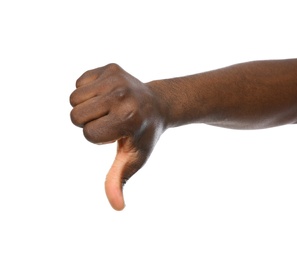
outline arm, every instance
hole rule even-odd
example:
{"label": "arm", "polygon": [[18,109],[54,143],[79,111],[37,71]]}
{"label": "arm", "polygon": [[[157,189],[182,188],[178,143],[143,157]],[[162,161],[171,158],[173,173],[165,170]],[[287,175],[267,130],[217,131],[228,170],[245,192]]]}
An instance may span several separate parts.
{"label": "arm", "polygon": [[155,81],[148,83],[155,93],[164,99],[164,104],[169,104],[165,110],[168,127],[182,125],[190,123],[203,123],[223,127],[239,129],[253,129],[270,127],[297,122],[297,59],[289,60],[263,61],[250,62],[231,66],[213,71],[198,74],[190,76],[172,79]]}
{"label": "arm", "polygon": [[70,101],[72,106],[71,117],[73,123],[82,128],[86,139],[97,144],[107,143],[117,141],[118,145],[116,157],[106,177],[105,188],[108,199],[114,209],[119,210],[124,208],[122,186],[129,178],[141,168],[149,157],[158,139],[167,128],[192,123],[203,123],[223,127],[242,129],[253,129],[270,127],[297,122],[297,59],[290,60],[249,62],[185,77],[154,81],[144,84],[126,72],[116,64],[112,64],[85,72],[77,81],[76,85],[77,89],[71,94]]}

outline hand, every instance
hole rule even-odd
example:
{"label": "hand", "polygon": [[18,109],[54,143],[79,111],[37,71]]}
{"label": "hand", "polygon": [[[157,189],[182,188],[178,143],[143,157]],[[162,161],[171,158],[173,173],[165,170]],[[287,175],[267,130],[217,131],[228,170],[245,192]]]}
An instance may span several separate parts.
{"label": "hand", "polygon": [[122,68],[115,64],[109,64],[109,65],[85,72],[76,82],[77,89],[70,95],[70,102],[73,107],[71,114],[71,120],[75,125],[83,128],[83,132],[87,140],[96,144],[103,144],[117,141],[118,144],[116,157],[107,175],[105,185],[106,194],[111,205],[116,210],[121,210],[125,207],[123,196],[122,188],[126,181],[142,167],[150,155],[158,139],[165,129],[165,123],[162,116],[161,103],[157,96],[151,88],[126,72]]}

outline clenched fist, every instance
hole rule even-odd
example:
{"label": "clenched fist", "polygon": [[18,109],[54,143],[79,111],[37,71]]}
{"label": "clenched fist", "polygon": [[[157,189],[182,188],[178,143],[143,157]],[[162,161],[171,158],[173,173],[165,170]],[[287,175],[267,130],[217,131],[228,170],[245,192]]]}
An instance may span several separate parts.
{"label": "clenched fist", "polygon": [[72,93],[70,100],[73,107],[71,114],[72,122],[76,125],[82,127],[86,138],[93,143],[105,143],[118,141],[118,148],[116,158],[107,176],[105,187],[108,199],[113,207],[118,210],[123,209],[124,205],[122,186],[135,172],[141,168],[148,158],[161,134],[168,128],[193,123],[202,123],[222,127],[240,129],[257,129],[297,123],[297,58],[287,60],[279,60],[259,61],[243,63],[212,71],[181,77],[154,81],[144,84],[126,72],[117,65],[113,64],[87,72],[80,77],[77,82],[77,89]]}
{"label": "clenched fist", "polygon": [[142,167],[150,155],[158,139],[165,129],[165,123],[162,115],[161,102],[151,88],[126,72],[119,66],[115,64],[109,64],[109,65],[85,72],[76,82],[76,90],[70,95],[70,102],[73,107],[71,114],[71,120],[75,125],[83,128],[83,132],[86,139],[95,144],[104,144],[116,141],[118,144],[116,157],[106,177],[105,188],[107,196],[112,207],[117,210],[122,210],[124,207],[124,202],[122,188],[126,181]]}

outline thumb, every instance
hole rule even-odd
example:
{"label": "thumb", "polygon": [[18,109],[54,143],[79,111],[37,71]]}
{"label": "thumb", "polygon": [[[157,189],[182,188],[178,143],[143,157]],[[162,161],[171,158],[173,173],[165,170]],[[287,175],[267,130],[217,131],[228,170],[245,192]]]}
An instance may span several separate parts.
{"label": "thumb", "polygon": [[122,144],[118,143],[118,149],[116,157],[106,177],[105,186],[105,191],[110,204],[114,209],[119,211],[124,209],[125,205],[123,194],[123,186],[128,179],[142,167],[146,160],[144,156],[140,156],[140,151],[125,151],[125,149],[121,149],[121,145]]}

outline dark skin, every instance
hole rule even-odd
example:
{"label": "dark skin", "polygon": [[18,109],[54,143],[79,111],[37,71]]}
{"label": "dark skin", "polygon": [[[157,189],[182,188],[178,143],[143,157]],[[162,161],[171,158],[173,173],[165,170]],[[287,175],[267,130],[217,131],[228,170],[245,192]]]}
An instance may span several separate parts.
{"label": "dark skin", "polygon": [[154,81],[147,83],[143,83],[125,71],[116,64],[112,64],[85,72],[76,82],[76,90],[70,95],[70,102],[73,107],[71,114],[71,120],[77,126],[82,127],[86,139],[95,144],[103,144],[117,141],[117,153],[114,161],[106,177],[105,188],[108,199],[112,207],[116,210],[121,210],[125,207],[122,189],[124,183],[145,164],[162,133],[168,128],[193,123],[203,123],[221,127],[237,129],[258,129],[297,123],[297,59],[284,60],[256,61],[239,64],[216,70],[183,77]]}

